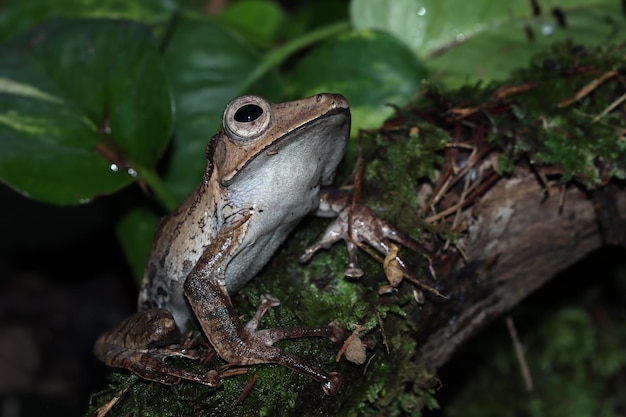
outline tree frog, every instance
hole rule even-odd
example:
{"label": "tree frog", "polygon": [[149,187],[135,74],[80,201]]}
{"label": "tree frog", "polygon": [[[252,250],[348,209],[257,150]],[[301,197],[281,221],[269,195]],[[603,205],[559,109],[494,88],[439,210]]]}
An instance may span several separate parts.
{"label": "tree frog", "polygon": [[[279,302],[271,296],[265,296],[255,317],[244,326],[231,302],[230,295],[239,290],[256,275],[298,222],[309,213],[330,217],[346,211],[347,199],[334,197],[323,188],[331,183],[336,169],[344,153],[350,130],[350,109],[345,97],[337,94],[319,94],[302,100],[273,105],[259,96],[247,95],[236,98],[226,106],[223,116],[223,129],[211,138],[206,151],[208,165],[202,181],[176,211],[162,220],[156,232],[141,286],[138,303],[138,313],[98,339],[95,349],[96,355],[109,366],[126,368],[147,379],[174,385],[182,378],[213,386],[221,380],[215,371],[198,374],[179,369],[163,361],[174,352],[161,347],[181,342],[181,331],[185,330],[189,320],[196,320],[219,356],[231,365],[280,364],[310,377],[321,385],[327,395],[336,395],[342,380],[338,373],[324,371],[272,345],[277,341],[296,337],[323,336],[335,341],[341,339],[342,331],[336,323],[323,326],[256,330],[264,311]],[[384,237],[395,238],[388,227],[361,218],[360,225],[374,224],[374,229],[365,226],[358,237],[377,241],[374,247],[385,253]],[[342,238],[349,227],[332,225],[312,252]]]}

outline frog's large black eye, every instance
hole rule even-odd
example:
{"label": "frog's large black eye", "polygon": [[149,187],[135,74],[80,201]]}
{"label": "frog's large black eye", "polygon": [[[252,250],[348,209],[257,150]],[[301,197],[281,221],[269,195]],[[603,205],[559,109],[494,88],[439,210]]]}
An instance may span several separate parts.
{"label": "frog's large black eye", "polygon": [[251,122],[259,118],[263,114],[263,110],[260,106],[253,104],[246,104],[238,109],[234,115],[234,120],[238,122]]}
{"label": "frog's large black eye", "polygon": [[270,125],[271,117],[271,105],[261,97],[252,95],[245,95],[232,100],[227,106],[224,112],[223,119],[223,123],[224,131],[231,140],[249,143],[249,141],[257,138],[264,134]]}

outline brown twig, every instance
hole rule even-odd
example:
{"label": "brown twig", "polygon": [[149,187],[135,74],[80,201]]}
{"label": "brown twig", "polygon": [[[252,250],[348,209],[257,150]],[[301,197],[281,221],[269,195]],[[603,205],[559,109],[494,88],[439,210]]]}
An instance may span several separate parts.
{"label": "brown twig", "polygon": [[528,392],[532,392],[534,388],[532,377],[529,370],[516,330],[514,324],[512,317],[507,315],[506,322],[509,334],[513,343],[521,373],[525,383],[526,388]]}

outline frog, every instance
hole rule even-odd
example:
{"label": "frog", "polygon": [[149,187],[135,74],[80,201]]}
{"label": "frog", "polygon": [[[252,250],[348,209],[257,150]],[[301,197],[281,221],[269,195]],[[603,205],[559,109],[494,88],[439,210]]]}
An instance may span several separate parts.
{"label": "frog", "polygon": [[[325,325],[267,329],[258,328],[265,311],[281,303],[274,296],[264,295],[254,317],[244,325],[230,298],[255,277],[302,218],[310,214],[335,218],[318,241],[300,259],[305,262],[318,250],[326,248],[341,239],[351,242],[365,240],[382,253],[387,253],[390,239],[410,246],[411,240],[377,217],[366,206],[351,207],[347,194],[334,191],[330,187],[350,136],[351,113],[349,103],[341,94],[321,93],[304,99],[275,104],[255,95],[240,96],[228,103],[223,114],[223,128],[211,138],[206,148],[207,168],[199,185],[175,211],[160,221],[154,237],[138,296],[138,312],[98,339],[94,349],[96,356],[108,366],[127,369],[145,379],[168,385],[178,384],[182,378],[215,388],[221,383],[221,374],[214,369],[203,373],[191,372],[172,365],[165,359],[188,354],[181,344],[184,332],[195,320],[217,354],[231,367],[265,364],[279,364],[309,377],[320,384],[326,395],[336,395],[341,387],[341,374],[321,369],[275,346],[277,341],[302,337],[324,337],[335,342],[341,341],[343,330],[336,321]],[[350,263],[348,271],[359,271],[354,243],[349,243]]]}

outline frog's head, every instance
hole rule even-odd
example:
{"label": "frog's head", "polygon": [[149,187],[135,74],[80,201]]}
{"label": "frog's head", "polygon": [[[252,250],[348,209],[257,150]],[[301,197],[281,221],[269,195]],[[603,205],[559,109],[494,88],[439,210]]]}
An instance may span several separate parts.
{"label": "frog's head", "polygon": [[350,113],[348,101],[339,94],[319,94],[305,99],[273,105],[259,96],[247,95],[236,98],[227,105],[223,117],[223,130],[213,137],[207,149],[207,156],[220,184],[226,188],[236,183],[242,186],[275,190],[280,188],[294,190],[307,186],[325,185],[331,182],[337,166],[343,155],[350,133]]}

